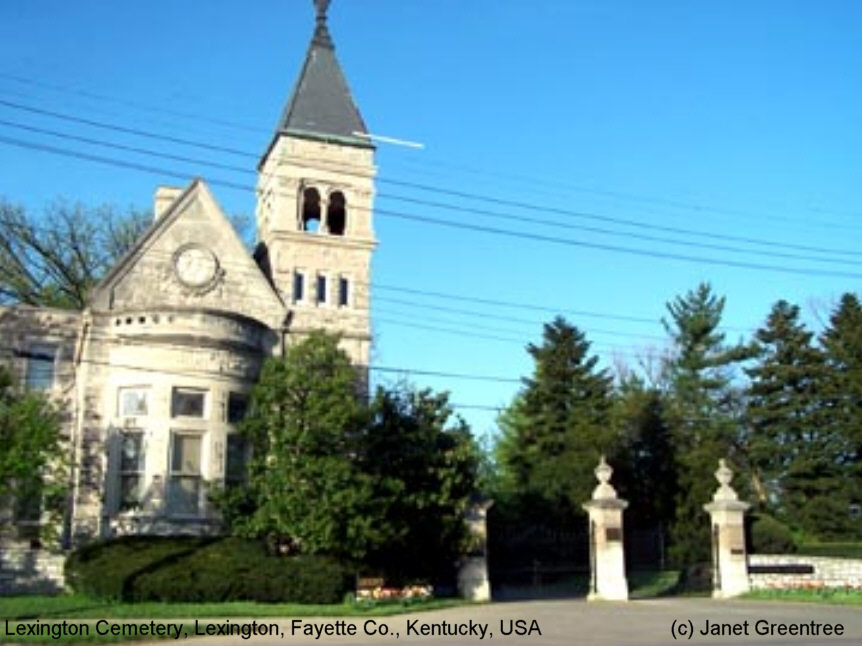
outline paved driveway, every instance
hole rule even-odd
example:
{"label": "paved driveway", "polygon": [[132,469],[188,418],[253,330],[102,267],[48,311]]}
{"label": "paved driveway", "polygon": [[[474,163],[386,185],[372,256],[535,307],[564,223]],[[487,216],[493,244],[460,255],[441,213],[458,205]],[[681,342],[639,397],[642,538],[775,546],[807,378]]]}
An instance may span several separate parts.
{"label": "paved driveway", "polygon": [[[262,621],[267,624],[276,623],[274,634],[252,636],[246,640],[239,636],[210,636],[179,641],[184,644],[230,646],[287,644],[291,645],[352,644],[444,644],[451,646],[485,643],[521,644],[541,646],[600,645],[631,646],[654,646],[682,642],[737,645],[755,644],[816,646],[862,644],[862,611],[861,607],[776,602],[716,601],[705,599],[636,600],[628,603],[589,603],[577,600],[540,601],[500,603],[372,619],[357,618],[329,619],[290,618]],[[245,620],[231,619],[230,624],[242,624]],[[824,634],[828,625],[834,634]],[[837,635],[839,623],[843,634]],[[168,642],[153,642],[162,646]]]}

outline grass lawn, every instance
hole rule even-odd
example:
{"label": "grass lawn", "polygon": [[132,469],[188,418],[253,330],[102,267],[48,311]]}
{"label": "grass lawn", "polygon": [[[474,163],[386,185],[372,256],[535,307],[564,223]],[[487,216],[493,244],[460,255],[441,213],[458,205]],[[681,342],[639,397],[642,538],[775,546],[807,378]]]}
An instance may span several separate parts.
{"label": "grass lawn", "polygon": [[773,590],[754,590],[743,596],[747,599],[788,601],[825,603],[849,605],[862,605],[862,590],[855,590],[839,588],[822,588],[820,589],[795,589]]}
{"label": "grass lawn", "polygon": [[235,617],[255,618],[260,617],[382,616],[459,606],[467,603],[459,599],[434,599],[423,601],[377,603],[373,604],[351,603],[325,605],[281,604],[270,604],[251,602],[200,603],[165,603],[159,602],[125,603],[100,601],[81,596],[70,595],[66,596],[32,596],[0,597],[0,621],[7,619],[23,620],[39,618],[43,620],[60,619],[91,619],[114,618],[157,619],[187,619]]}
{"label": "grass lawn", "polygon": [[[2,623],[3,628],[0,632],[0,639],[2,643],[41,644],[69,644],[92,643],[112,643],[136,641],[148,641],[160,639],[174,639],[173,634],[163,636],[149,635],[144,635],[137,637],[129,636],[125,637],[108,634],[101,635],[96,632],[94,627],[95,621],[89,620],[82,620],[89,625],[89,634],[70,634],[54,637],[49,634],[43,635],[11,635],[6,633],[14,633],[19,622]],[[195,628],[193,623],[181,623],[181,634],[183,638],[193,636]]]}
{"label": "grass lawn", "polygon": [[633,571],[627,574],[631,599],[640,599],[667,596],[674,593],[680,574],[679,570],[660,570],[656,571]]}
{"label": "grass lawn", "polygon": [[[239,617],[264,621],[268,618],[303,618],[333,616],[383,616],[458,606],[467,602],[457,599],[435,599],[424,601],[369,603],[349,603],[328,605],[268,604],[249,602],[205,603],[116,603],[100,601],[81,596],[70,595],[57,597],[36,596],[0,597],[0,643],[114,643],[128,641],[147,641],[160,638],[153,635],[98,635],[95,630],[96,621],[102,619],[115,623],[134,623],[138,620],[156,620],[163,623],[182,623],[184,636],[194,637],[194,619]],[[71,635],[55,638],[49,635],[7,635],[7,631],[14,633],[18,623],[33,625],[38,619],[40,624],[59,623],[65,620],[76,623],[85,623],[90,626],[89,635]],[[206,626],[210,622],[202,621],[200,626]]]}

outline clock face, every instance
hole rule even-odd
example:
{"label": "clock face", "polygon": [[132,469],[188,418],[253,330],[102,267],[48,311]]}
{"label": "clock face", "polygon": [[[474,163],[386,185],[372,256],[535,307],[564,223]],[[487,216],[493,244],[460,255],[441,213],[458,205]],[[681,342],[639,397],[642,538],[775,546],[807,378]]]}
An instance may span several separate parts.
{"label": "clock face", "polygon": [[181,282],[191,287],[202,287],[211,281],[216,277],[219,265],[217,259],[212,251],[200,245],[191,244],[179,248],[174,256],[174,266],[176,275]]}

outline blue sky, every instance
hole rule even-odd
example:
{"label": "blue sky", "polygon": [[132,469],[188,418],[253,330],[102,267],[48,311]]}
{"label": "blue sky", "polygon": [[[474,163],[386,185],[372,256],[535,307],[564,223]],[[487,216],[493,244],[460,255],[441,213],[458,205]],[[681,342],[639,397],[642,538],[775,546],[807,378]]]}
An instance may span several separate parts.
{"label": "blue sky", "polygon": [[[531,370],[523,347],[556,312],[583,311],[568,318],[585,330],[608,366],[665,345],[661,321],[665,302],[706,279],[728,299],[725,322],[732,340],[758,326],[779,297],[798,303],[815,330],[843,291],[858,291],[862,275],[860,169],[862,165],[862,51],[858,36],[862,4],[831,1],[624,2],[609,0],[333,0],[329,24],[351,89],[371,132],[423,142],[423,151],[382,145],[377,152],[380,179],[375,226],[380,245],[374,261],[376,364],[425,370],[519,377]],[[0,195],[36,209],[55,198],[148,207],[157,184],[177,184],[177,178],[99,164],[11,145],[9,139],[46,144],[251,186],[254,176],[191,163],[169,162],[15,129],[13,122],[131,146],[155,147],[154,142],[16,109],[11,103],[262,154],[303,60],[313,25],[311,0],[266,1],[144,2],[9,0],[0,4],[0,102]],[[414,376],[415,383],[451,390],[456,403],[496,406],[509,402],[517,384]],[[393,217],[384,210],[567,240],[565,244],[446,227]],[[253,159],[162,143],[155,144],[163,152],[254,169]],[[225,211],[254,215],[253,193],[212,186]],[[529,304],[547,309],[518,309],[394,291],[392,287]],[[493,411],[462,410],[479,434],[493,428]],[[797,273],[710,264],[708,259],[799,269]],[[491,198],[493,202],[383,182],[400,181]],[[648,256],[643,253],[684,255],[702,262]],[[746,252],[695,247],[693,243],[730,246]],[[406,202],[403,198],[452,205],[455,209]],[[766,241],[767,245],[722,239],[722,235]],[[634,237],[673,238],[678,244]],[[474,211],[495,211],[507,220]]]}

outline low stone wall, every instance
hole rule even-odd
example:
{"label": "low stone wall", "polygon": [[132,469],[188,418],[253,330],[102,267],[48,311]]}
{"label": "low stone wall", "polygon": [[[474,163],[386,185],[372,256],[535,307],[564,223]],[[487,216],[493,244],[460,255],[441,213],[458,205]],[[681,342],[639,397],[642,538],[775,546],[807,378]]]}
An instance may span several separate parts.
{"label": "low stone wall", "polygon": [[64,590],[64,570],[65,554],[31,546],[30,541],[15,541],[5,540],[0,543],[0,595],[27,594],[58,594]]}
{"label": "low stone wall", "polygon": [[769,555],[751,554],[749,558],[749,581],[752,589],[821,588],[853,588],[862,590],[862,559],[853,559],[796,555]]}

